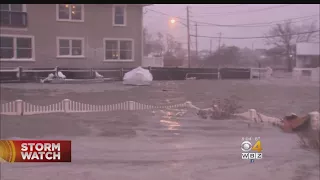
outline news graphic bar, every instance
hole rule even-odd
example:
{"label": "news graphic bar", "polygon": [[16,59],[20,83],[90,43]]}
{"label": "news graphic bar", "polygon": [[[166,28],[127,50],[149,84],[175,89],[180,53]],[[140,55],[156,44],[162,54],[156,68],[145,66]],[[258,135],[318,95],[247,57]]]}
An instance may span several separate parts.
{"label": "news graphic bar", "polygon": [[8,162],[12,163],[15,162],[71,162],[71,141],[61,140],[0,140],[0,162]]}

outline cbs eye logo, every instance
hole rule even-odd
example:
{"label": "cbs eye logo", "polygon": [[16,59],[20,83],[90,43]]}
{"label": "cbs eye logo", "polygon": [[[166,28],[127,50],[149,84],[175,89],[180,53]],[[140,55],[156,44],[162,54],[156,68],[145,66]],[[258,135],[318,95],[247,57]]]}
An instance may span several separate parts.
{"label": "cbs eye logo", "polygon": [[242,142],[241,146],[241,150],[245,152],[249,152],[252,148],[252,144],[248,141],[243,141],[245,142]]}
{"label": "cbs eye logo", "polygon": [[261,142],[260,140],[258,141],[252,146],[251,142],[247,141],[243,141],[241,145],[241,150],[245,152],[248,152],[252,150],[257,151],[260,153],[262,151]]}

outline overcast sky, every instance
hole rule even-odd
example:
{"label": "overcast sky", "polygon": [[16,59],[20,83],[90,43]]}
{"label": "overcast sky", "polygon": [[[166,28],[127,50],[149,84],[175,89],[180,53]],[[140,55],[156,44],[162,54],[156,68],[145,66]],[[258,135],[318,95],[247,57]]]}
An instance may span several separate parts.
{"label": "overcast sky", "polygon": [[[316,19],[319,28],[319,18],[320,4],[289,4],[285,5],[277,4],[195,4],[197,5],[189,4],[158,4],[145,7],[144,26],[152,33],[160,32],[164,34],[169,33],[173,35],[178,40],[186,45],[187,41],[187,31],[185,27],[178,23],[173,25],[169,23],[170,17],[177,17],[186,18],[186,7],[189,6],[190,12],[190,20],[200,22],[226,25],[258,23],[266,23],[274,21],[279,21],[287,19],[309,16],[314,16],[302,19],[294,19],[295,24],[310,23]],[[219,36],[218,33],[221,32],[223,37],[250,37],[263,36],[266,31],[271,27],[264,24],[262,27],[257,27],[229,27],[207,26],[198,26],[198,34],[206,36]],[[221,44],[232,45],[251,48],[253,44],[255,48],[265,48],[263,39],[233,40],[225,39],[221,38]],[[210,49],[210,39],[206,38],[198,38],[198,49]],[[218,39],[212,39],[212,48],[215,49],[218,47]],[[194,22],[190,22],[191,27],[190,34],[195,34],[195,29]],[[195,38],[192,36],[192,49],[195,49]],[[151,11],[152,10],[158,11],[170,15],[170,16]],[[187,21],[176,19],[185,23]]]}

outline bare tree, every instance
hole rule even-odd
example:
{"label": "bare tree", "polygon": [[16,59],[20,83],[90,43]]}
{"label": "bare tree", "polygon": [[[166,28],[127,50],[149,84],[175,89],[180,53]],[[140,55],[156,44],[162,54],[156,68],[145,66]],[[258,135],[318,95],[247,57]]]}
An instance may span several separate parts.
{"label": "bare tree", "polygon": [[179,53],[182,49],[182,44],[180,42],[176,41],[174,37],[170,34],[166,34],[166,38],[167,52],[170,53],[171,53],[176,56],[178,52]]}
{"label": "bare tree", "polygon": [[303,42],[310,42],[317,38],[316,34],[317,36],[316,27],[317,29],[316,22],[307,25],[295,26],[291,21],[287,21],[283,24],[278,24],[272,27],[266,34],[266,44],[269,45],[274,45],[275,47],[282,48],[284,49],[284,53],[286,57],[287,61],[287,65],[288,71],[292,71],[293,58],[291,56],[295,48],[296,43]]}

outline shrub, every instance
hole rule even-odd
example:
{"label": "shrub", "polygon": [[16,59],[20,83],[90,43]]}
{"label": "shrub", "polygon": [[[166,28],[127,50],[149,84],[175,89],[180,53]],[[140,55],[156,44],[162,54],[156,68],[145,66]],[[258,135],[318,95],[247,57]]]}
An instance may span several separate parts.
{"label": "shrub", "polygon": [[198,114],[201,118],[206,119],[209,117],[212,119],[217,120],[226,119],[230,119],[237,111],[237,110],[242,107],[239,104],[239,98],[235,96],[231,96],[230,98],[226,98],[221,101],[221,99],[219,98],[214,99],[212,104],[211,108],[206,109],[202,109],[198,111]]}
{"label": "shrub", "polygon": [[301,147],[307,149],[311,150],[315,150],[319,152],[320,154],[320,145],[319,141],[320,131],[309,128],[309,129],[305,130],[307,131],[300,132],[297,134],[299,138],[299,143]]}

